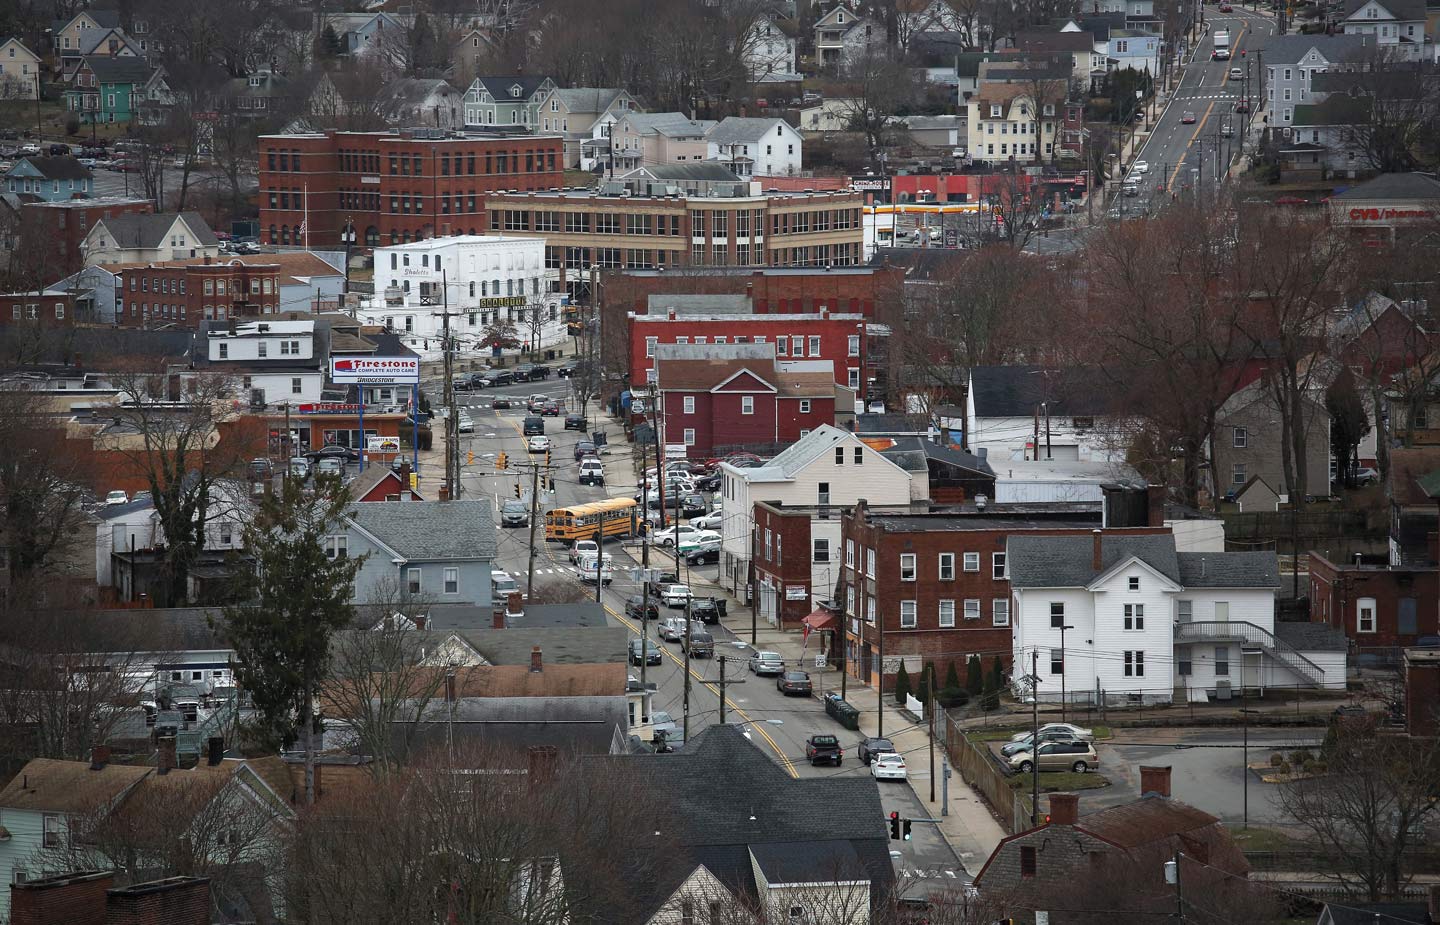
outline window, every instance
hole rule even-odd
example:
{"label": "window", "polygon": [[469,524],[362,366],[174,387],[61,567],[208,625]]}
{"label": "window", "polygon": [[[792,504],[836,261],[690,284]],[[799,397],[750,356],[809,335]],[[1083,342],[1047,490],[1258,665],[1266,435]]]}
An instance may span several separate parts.
{"label": "window", "polygon": [[228,359],[228,344],[222,343],[218,345],[218,355],[220,359]]}
{"label": "window", "polygon": [[938,625],[943,628],[955,626],[955,621],[956,609],[954,600],[947,599],[945,600],[940,600],[938,606]]}
{"label": "window", "polygon": [[860,384],[860,369],[851,367],[847,369],[847,384],[850,389],[858,389]]}
{"label": "window", "polygon": [[266,358],[268,353],[268,345],[263,341],[257,344],[258,350],[258,358]]}
{"label": "window", "polygon": [[855,550],[854,541],[847,539],[845,543],[845,564],[853,569],[855,563]]}
{"label": "window", "polygon": [[741,402],[741,413],[744,415],[754,415],[754,397],[747,395],[742,397]]}
{"label": "window", "polygon": [[422,570],[419,568],[409,568],[407,571],[407,590],[409,594],[416,595],[421,593],[422,587]]}
{"label": "window", "polygon": [[457,594],[459,591],[459,568],[448,567],[443,570],[444,594]]}
{"label": "window", "polygon": [[874,548],[866,548],[866,575],[870,578],[875,578],[875,565],[876,557]]}
{"label": "window", "polygon": [[799,400],[799,414],[809,414],[811,411],[811,400]]}
{"label": "window", "polygon": [[992,580],[1003,580],[1007,577],[1006,568],[1006,554],[1002,552],[992,553]]}
{"label": "window", "polygon": [[1238,486],[1244,485],[1247,480],[1247,472],[1246,465],[1242,463],[1237,463],[1232,465],[1232,484]]}
{"label": "window", "polygon": [[834,453],[834,465],[844,465],[844,447],[836,447]]}
{"label": "window", "polygon": [[1037,854],[1035,847],[1027,846],[1020,847],[1020,867],[1021,877],[1025,879],[1033,879],[1036,875]]}
{"label": "window", "polygon": [[916,580],[916,554],[907,554],[900,555],[900,576],[902,581],[907,581],[912,582]]}
{"label": "window", "polygon": [[847,585],[845,599],[845,611],[848,615],[855,616],[855,589],[853,585]]}
{"label": "window", "polygon": [[963,603],[963,618],[968,621],[971,620],[979,620],[981,615],[981,603],[979,599],[966,599]]}
{"label": "window", "polygon": [[646,358],[653,358],[655,355],[655,351],[658,341],[658,337],[651,336],[647,336],[645,340],[646,344]]}
{"label": "window", "polygon": [[1233,448],[1246,448],[1248,445],[1248,432],[1246,427],[1233,427],[1232,442]]}
{"label": "window", "polygon": [[848,338],[848,344],[847,355],[853,357],[858,357],[860,354],[860,335],[850,335]]}
{"label": "window", "polygon": [[866,613],[865,618],[868,623],[873,624],[876,622],[877,606],[876,598],[872,597],[867,597],[866,606]]}
{"label": "window", "polygon": [[955,574],[955,553],[940,553],[938,557],[938,574],[939,580],[946,581],[950,581],[954,580]]}
{"label": "window", "polygon": [[830,502],[830,483],[826,482],[822,482],[817,484],[817,503],[821,505],[828,505]]}
{"label": "window", "polygon": [[816,563],[828,563],[830,560],[830,542],[828,538],[814,538],[812,541],[812,561]]}
{"label": "window", "polygon": [[694,428],[686,428],[683,432],[683,441],[686,446],[691,446],[695,445],[695,440],[696,432]]}
{"label": "window", "polygon": [[980,568],[980,554],[977,552],[965,552],[963,555],[963,570],[966,572],[978,572]]}
{"label": "window", "polygon": [[683,413],[688,415],[695,413],[695,396],[683,396]]}
{"label": "window", "polygon": [[914,628],[917,624],[917,602],[913,600],[905,600],[900,602],[900,626],[903,628]]}
{"label": "window", "polygon": [[1227,677],[1229,674],[1229,646],[1216,646],[1214,650],[1214,674],[1218,677]]}
{"label": "window", "polygon": [[1192,658],[1190,646],[1177,646],[1175,649],[1175,656],[1177,664],[1177,673],[1181,676],[1190,676],[1192,673]]}
{"label": "window", "polygon": [[1144,652],[1137,650],[1127,650],[1123,652],[1124,677],[1144,677]]}
{"label": "window", "polygon": [[1123,608],[1124,613],[1123,620],[1124,630],[1142,631],[1144,627],[1144,604],[1125,604]]}
{"label": "window", "polygon": [[1193,621],[1193,602],[1188,600],[1180,600],[1176,602],[1177,607],[1176,622],[1181,623],[1188,623]]}
{"label": "window", "polygon": [[302,379],[297,377],[291,379],[292,394],[297,394],[295,395],[303,394],[303,386]]}
{"label": "window", "polygon": [[1050,673],[1053,675],[1059,675],[1064,673],[1064,652],[1063,648],[1050,648]]}
{"label": "window", "polygon": [[43,832],[43,848],[61,848],[61,815],[54,813],[45,813],[42,818]]}
{"label": "window", "polygon": [[1065,626],[1065,606],[1063,602],[1050,602],[1050,627],[1057,629]]}
{"label": "window", "polygon": [[1376,603],[1375,598],[1359,598],[1357,602],[1357,632],[1364,633],[1373,633],[1377,632]]}
{"label": "window", "polygon": [[1137,576],[1128,576],[1128,591],[1140,591],[1140,578]]}

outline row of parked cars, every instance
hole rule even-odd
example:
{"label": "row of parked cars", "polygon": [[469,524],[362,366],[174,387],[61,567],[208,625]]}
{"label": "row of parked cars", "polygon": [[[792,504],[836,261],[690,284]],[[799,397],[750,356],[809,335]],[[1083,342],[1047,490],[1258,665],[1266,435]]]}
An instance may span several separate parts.
{"label": "row of parked cars", "polygon": [[1037,731],[1018,733],[1000,748],[1001,760],[1013,771],[1029,773],[1037,768],[1042,771],[1065,771],[1084,772],[1098,768],[1099,762],[1093,739],[1093,730],[1069,723],[1050,723],[1039,727]]}

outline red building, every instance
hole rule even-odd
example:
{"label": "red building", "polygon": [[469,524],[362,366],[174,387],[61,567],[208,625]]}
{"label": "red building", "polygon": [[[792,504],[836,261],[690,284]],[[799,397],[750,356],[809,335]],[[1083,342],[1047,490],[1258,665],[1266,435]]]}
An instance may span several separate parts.
{"label": "red building", "polygon": [[[883,654],[887,688],[902,659],[911,678],[933,661],[937,677],[943,680],[952,662],[962,678],[969,655],[979,655],[987,669],[996,655],[1008,666],[1012,657],[1011,596],[1005,549],[1012,535],[1090,535],[1101,526],[1101,513],[1090,510],[1056,511],[1056,505],[989,505],[981,511],[972,504],[931,514],[883,514],[870,511],[863,502],[843,516],[841,551],[843,557],[841,611],[847,626],[847,671],[869,684]],[[1167,533],[1163,525],[1105,531],[1126,534]]]}
{"label": "red building", "polygon": [[267,243],[315,246],[345,245],[347,225],[351,231],[350,243],[370,247],[420,240],[438,235],[483,233],[487,229],[486,194],[495,191],[531,191],[561,187],[563,178],[562,137],[556,136],[473,134],[418,129],[399,132],[335,132],[259,137],[260,235]]}
{"label": "red building", "polygon": [[787,267],[690,267],[661,270],[635,269],[605,273],[603,297],[608,322],[624,323],[627,313],[650,314],[651,296],[710,295],[741,295],[751,302],[754,313],[817,313],[823,310],[841,313],[859,313],[873,319],[879,306],[900,305],[905,275],[903,267],[885,266]]}
{"label": "red building", "polygon": [[277,262],[234,259],[215,261],[208,257],[200,260],[112,266],[117,278],[116,318],[119,325],[142,327],[162,323],[171,323],[198,329],[202,320],[248,317],[279,312],[281,265]]}
{"label": "red building", "polygon": [[865,362],[862,332],[865,316],[859,313],[832,314],[827,309],[817,313],[795,313],[735,314],[670,309],[662,313],[630,315],[630,382],[637,386],[654,381],[655,353],[662,344],[773,344],[776,358],[782,360],[802,359],[827,361],[832,364],[837,384],[858,390]]}
{"label": "red building", "polygon": [[835,384],[832,366],[828,361],[777,360],[771,344],[720,345],[668,345],[657,349],[659,399],[662,417],[662,439],[667,446],[683,447],[686,456],[703,458],[738,449],[764,450],[768,455],[823,424],[835,424],[838,393],[844,393],[853,408],[848,392]]}
{"label": "red building", "polygon": [[753,512],[755,545],[753,559],[756,589],[775,589],[775,605],[781,627],[793,628],[813,612],[812,595],[827,596],[830,589],[813,588],[811,522],[815,510],[804,508],[787,508],[777,502],[756,502]]}
{"label": "red building", "polygon": [[1384,566],[1336,563],[1313,551],[1308,555],[1312,621],[1327,623],[1345,633],[1354,650],[1415,646],[1423,636],[1440,636],[1440,589],[1437,585],[1437,568],[1433,566]]}
{"label": "red building", "polygon": [[35,292],[0,294],[0,326],[28,324],[51,327],[62,326],[73,326],[77,320],[75,294],[67,291],[50,289],[40,293]]}
{"label": "red building", "polygon": [[52,278],[77,272],[85,265],[81,244],[98,221],[125,214],[148,214],[154,211],[152,202],[148,199],[120,197],[74,199],[54,202],[25,203],[22,207],[27,243],[39,241],[52,249],[53,262],[46,267],[54,273]]}

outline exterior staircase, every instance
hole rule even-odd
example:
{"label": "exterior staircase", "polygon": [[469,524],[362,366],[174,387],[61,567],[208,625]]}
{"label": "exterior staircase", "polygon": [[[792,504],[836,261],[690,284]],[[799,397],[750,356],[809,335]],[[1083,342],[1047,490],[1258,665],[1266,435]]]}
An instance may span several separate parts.
{"label": "exterior staircase", "polygon": [[1175,623],[1175,643],[1239,641],[1243,648],[1258,649],[1275,662],[1282,665],[1316,689],[1323,688],[1324,671],[1297,650],[1277,637],[1269,631],[1248,621],[1196,621]]}

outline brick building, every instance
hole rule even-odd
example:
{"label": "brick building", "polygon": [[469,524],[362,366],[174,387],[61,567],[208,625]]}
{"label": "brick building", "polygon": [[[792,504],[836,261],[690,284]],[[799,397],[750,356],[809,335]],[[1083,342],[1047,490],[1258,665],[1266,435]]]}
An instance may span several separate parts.
{"label": "brick building", "polygon": [[[847,670],[869,684],[883,649],[887,686],[904,658],[907,673],[915,677],[926,662],[935,661],[937,676],[944,676],[951,662],[962,675],[969,655],[978,654],[987,665],[995,655],[1008,665],[1012,657],[1011,589],[1006,562],[1006,541],[1016,535],[1088,535],[1101,526],[1101,513],[1091,506],[989,504],[982,511],[972,504],[935,514],[876,514],[862,500],[842,521],[841,605],[847,627]],[[1165,527],[1144,527],[1115,532],[1136,533],[1169,533]]]}
{"label": "brick building", "polygon": [[879,307],[900,303],[906,274],[904,268],[896,266],[839,266],[814,268],[773,266],[759,267],[687,267],[682,270],[634,269],[606,272],[603,278],[607,322],[623,323],[627,313],[640,315],[667,308],[665,300],[652,297],[699,295],[743,295],[751,304],[753,313],[815,313],[824,309],[832,312],[859,313],[873,320]]}
{"label": "brick building", "polygon": [[[686,456],[703,459],[719,453],[746,447],[763,450],[769,455],[823,425],[836,423],[837,393],[850,394],[835,384],[832,365],[826,360],[778,360],[771,344],[666,345],[657,349],[658,382],[662,440],[670,447],[683,447]],[[851,399],[841,407],[854,408]]]}
{"label": "brick building", "polygon": [[1403,654],[1403,675],[1405,687],[1406,721],[1407,733],[1412,736],[1434,737],[1440,734],[1440,647],[1407,648]]}
{"label": "brick building", "polygon": [[280,263],[276,262],[243,261],[239,259],[215,260],[203,257],[201,260],[112,266],[117,278],[116,321],[123,326],[150,326],[156,324],[175,324],[198,329],[203,320],[254,317],[280,311]]}
{"label": "brick building", "polygon": [[[831,314],[828,310],[817,313],[758,314],[698,311],[672,308],[663,313],[630,315],[630,382],[636,386],[655,381],[655,351],[661,344],[763,344],[772,343],[778,359],[802,359],[827,361],[833,364],[836,382],[851,389],[859,389],[865,357],[862,342],[862,326],[866,316],[858,313]],[[736,307],[747,313],[749,308],[742,303]]]}
{"label": "brick building", "polygon": [[1334,562],[1312,550],[1309,555],[1311,620],[1328,624],[1344,633],[1355,649],[1415,646],[1422,637],[1440,635],[1440,587],[1436,583],[1440,572],[1434,565],[1386,566]]}
{"label": "brick building", "polygon": [[0,294],[0,326],[30,324],[47,327],[66,327],[75,325],[77,311],[77,293],[65,290],[51,288],[42,292],[14,293]]}
{"label": "brick building", "polygon": [[53,202],[36,202],[23,204],[20,210],[25,222],[24,231],[36,231],[25,238],[27,246],[39,243],[50,249],[53,262],[46,266],[52,273],[51,278],[76,272],[85,264],[85,256],[81,245],[95,224],[101,220],[129,214],[151,214],[154,210],[150,199],[123,197],[102,197],[75,199]]}
{"label": "brick building", "polygon": [[[806,508],[785,508],[780,502],[757,502],[753,509],[755,585],[757,596],[769,618],[774,619],[778,615],[778,626],[793,629],[816,608],[811,598],[828,599],[834,588],[813,587],[812,561],[820,557],[828,561],[835,553],[828,543],[819,548],[813,543],[811,525],[815,510]],[[831,515],[838,521],[839,511]]]}
{"label": "brick building", "polygon": [[369,247],[409,242],[442,235],[483,232],[491,225],[486,221],[487,200],[492,192],[552,189],[563,184],[562,136],[460,133],[434,129],[418,129],[399,132],[335,132],[259,137],[260,235],[266,243],[314,247],[343,245],[348,224],[353,244]]}
{"label": "brick building", "polygon": [[73,871],[16,883],[9,887],[12,900],[11,925],[206,925],[210,922],[211,896],[210,879],[180,876],[114,888],[114,871]]}

